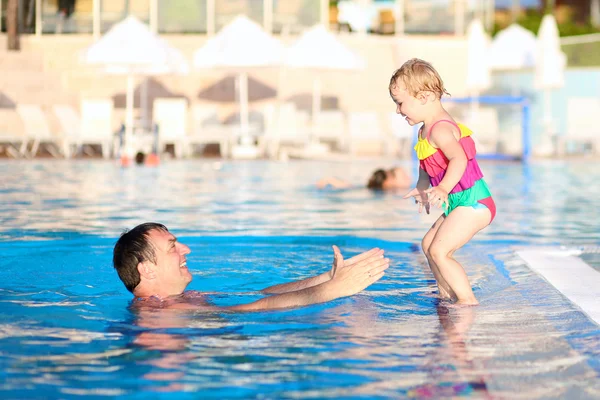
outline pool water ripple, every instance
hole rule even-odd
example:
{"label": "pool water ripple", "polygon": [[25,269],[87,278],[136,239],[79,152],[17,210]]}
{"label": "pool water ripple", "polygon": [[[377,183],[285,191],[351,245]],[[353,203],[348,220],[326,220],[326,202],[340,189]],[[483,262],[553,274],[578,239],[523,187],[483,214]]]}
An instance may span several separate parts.
{"label": "pool water ripple", "polygon": [[[481,398],[600,398],[600,328],[515,256],[514,247],[546,245],[597,246],[600,242],[598,177],[588,172],[600,170],[588,163],[482,164],[498,204],[498,219],[457,255],[465,264],[481,306],[463,309],[449,307],[437,299],[434,280],[419,249],[420,239],[436,216],[417,215],[414,205],[391,193],[372,193],[359,187],[349,191],[317,190],[313,184],[325,175],[342,175],[360,184],[379,163],[332,164],[313,162],[166,162],[158,168],[120,168],[109,161],[4,161],[0,198],[5,207],[0,219],[0,397],[11,398],[129,397],[142,399],[169,396],[180,398],[444,398],[462,396]],[[149,220],[164,222],[192,251],[187,260],[194,279],[188,289],[211,293],[213,303],[227,305],[258,299],[260,288],[325,271],[332,262],[331,244],[337,244],[347,257],[378,245],[386,250],[393,263],[385,278],[357,296],[301,309],[246,314],[154,312],[133,312],[127,307],[131,298],[119,282],[111,265],[112,247],[121,230]]]}

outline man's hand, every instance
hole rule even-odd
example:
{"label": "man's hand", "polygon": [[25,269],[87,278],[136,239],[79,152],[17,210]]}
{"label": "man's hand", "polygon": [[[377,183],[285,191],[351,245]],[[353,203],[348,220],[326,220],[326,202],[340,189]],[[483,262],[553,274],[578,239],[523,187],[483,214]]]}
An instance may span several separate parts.
{"label": "man's hand", "polygon": [[334,253],[334,259],[332,264],[332,268],[329,273],[329,279],[332,279],[335,275],[338,268],[350,266],[366,259],[374,255],[383,255],[384,251],[378,248],[374,248],[368,251],[362,253],[351,258],[347,260],[344,260],[338,247],[334,245],[332,246]]}
{"label": "man's hand", "polygon": [[415,201],[415,203],[419,205],[419,213],[422,213],[423,208],[425,208],[427,214],[431,213],[430,212],[430,205],[427,194],[425,190],[421,190],[417,188],[414,188],[402,197],[406,199],[413,197]]}
{"label": "man's hand", "polygon": [[335,291],[335,296],[340,297],[349,296],[358,293],[380,279],[384,276],[384,272],[389,266],[389,259],[383,257],[384,251],[376,248],[361,254],[350,259],[345,262],[342,255],[337,246],[333,246],[334,252],[334,265],[332,271],[333,276],[329,284]]}

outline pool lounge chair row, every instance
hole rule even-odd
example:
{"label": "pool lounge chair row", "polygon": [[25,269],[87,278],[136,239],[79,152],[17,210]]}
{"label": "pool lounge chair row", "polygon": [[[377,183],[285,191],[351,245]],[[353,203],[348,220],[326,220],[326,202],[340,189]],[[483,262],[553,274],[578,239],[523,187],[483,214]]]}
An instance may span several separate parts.
{"label": "pool lounge chair row", "polygon": [[[312,122],[308,111],[299,110],[292,102],[279,105],[269,104],[250,114],[249,135],[263,156],[276,157],[282,148],[305,146],[312,142],[326,143],[338,150],[355,154],[363,152],[380,153],[390,148],[390,141],[401,139],[409,145],[412,131],[405,123],[398,124],[391,112],[388,116],[389,126],[385,130],[380,120],[380,115],[374,112],[345,112],[338,110],[327,110],[320,112]],[[41,148],[45,148],[52,156],[69,158],[78,155],[85,146],[96,146],[106,159],[120,154],[121,137],[115,128],[113,102],[109,99],[83,99],[79,111],[69,105],[55,105],[47,110],[36,104],[18,104],[15,108],[23,126],[23,134],[0,135],[0,144],[9,145],[11,156],[35,157]],[[232,148],[240,143],[242,135],[239,124],[239,116],[235,116],[226,123],[219,118],[217,106],[206,104],[195,104],[190,107],[184,98],[159,98],[154,101],[152,109],[152,121],[158,132],[158,148],[161,153],[167,146],[172,144],[176,158],[191,156],[199,145],[218,144],[222,157],[232,156]],[[150,140],[136,140],[141,150],[148,151],[154,139],[151,128],[144,131]],[[57,121],[59,129],[51,129],[50,117]],[[141,136],[137,128],[134,137]],[[395,137],[389,135],[390,128]]]}

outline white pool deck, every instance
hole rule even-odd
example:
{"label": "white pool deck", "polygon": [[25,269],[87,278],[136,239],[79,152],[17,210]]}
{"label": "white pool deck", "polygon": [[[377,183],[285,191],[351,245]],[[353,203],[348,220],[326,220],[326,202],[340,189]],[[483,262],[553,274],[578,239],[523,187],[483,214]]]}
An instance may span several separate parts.
{"label": "white pool deck", "polygon": [[536,272],[552,285],[600,326],[600,273],[577,256],[580,252],[573,250],[546,248],[542,249],[528,249],[516,251],[518,255],[522,258],[532,270]]}

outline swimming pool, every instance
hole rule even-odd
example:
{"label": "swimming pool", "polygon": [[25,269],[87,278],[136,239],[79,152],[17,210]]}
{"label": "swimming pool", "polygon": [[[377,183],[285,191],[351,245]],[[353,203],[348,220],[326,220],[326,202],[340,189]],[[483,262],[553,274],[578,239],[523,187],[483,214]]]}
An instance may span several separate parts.
{"label": "swimming pool", "polygon": [[[433,216],[418,215],[412,204],[391,193],[373,193],[363,189],[318,191],[313,184],[325,175],[345,176],[360,185],[375,167],[391,165],[385,161],[357,161],[350,163],[169,161],[157,168],[120,168],[108,161],[0,161],[2,167],[0,233],[0,395],[4,398],[68,398],[72,397],[191,398],[433,398],[459,396],[510,398],[597,398],[600,394],[600,328],[520,260],[514,253],[515,248],[555,245],[570,247],[600,245],[600,186],[600,164],[586,161],[538,162],[526,167],[519,164],[481,164],[499,205],[497,221],[457,255],[465,264],[481,306],[468,309],[446,309],[437,303],[432,278],[417,247]],[[233,304],[258,298],[256,289],[327,270],[331,260],[330,246],[336,243],[347,256],[377,245],[385,249],[394,263],[383,280],[354,297],[302,309],[246,314],[180,314],[171,312],[133,313],[127,308],[130,298],[111,267],[111,250],[121,230],[146,221],[162,222],[193,250],[187,261],[194,278],[188,289],[212,292],[215,304]]]}

